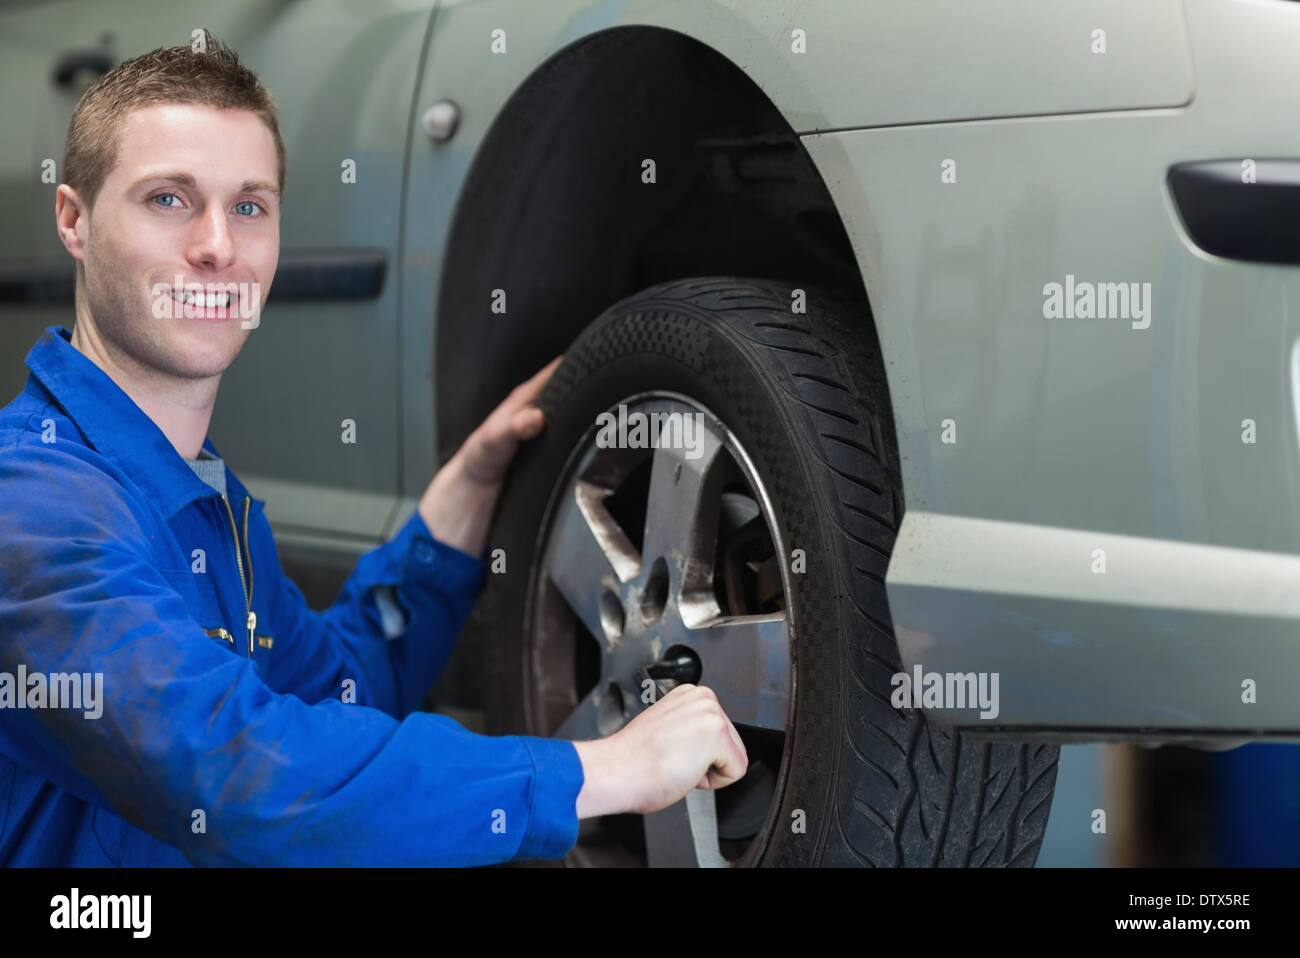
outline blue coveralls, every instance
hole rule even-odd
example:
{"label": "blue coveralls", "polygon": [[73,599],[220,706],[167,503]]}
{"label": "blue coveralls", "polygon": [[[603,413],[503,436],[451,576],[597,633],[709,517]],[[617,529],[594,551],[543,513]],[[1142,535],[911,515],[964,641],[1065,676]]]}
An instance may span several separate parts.
{"label": "blue coveralls", "polygon": [[[433,538],[417,510],[390,542],[363,555],[332,608],[316,613],[282,571],[264,508],[227,468],[228,500],[198,478],[151,419],[57,327],[48,327],[25,361],[31,371],[24,391],[0,412],[0,865],[465,865],[562,857],[578,837],[575,804],[584,774],[571,741],[476,735],[445,716],[415,711],[448,658],[482,581],[485,563]],[[102,673],[102,714],[94,719],[85,708],[19,708],[14,692],[21,666],[27,675],[26,702],[40,703],[33,674]],[[386,624],[373,590],[393,587],[398,622]]]}

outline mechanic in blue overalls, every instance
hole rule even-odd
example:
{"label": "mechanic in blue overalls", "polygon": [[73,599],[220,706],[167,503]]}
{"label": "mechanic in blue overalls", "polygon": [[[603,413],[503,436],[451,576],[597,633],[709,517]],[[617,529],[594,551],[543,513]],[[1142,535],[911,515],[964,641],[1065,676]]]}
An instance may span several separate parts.
{"label": "mechanic in blue overalls", "polygon": [[187,46],[156,50],[107,72],[81,99],[70,126],[55,211],[59,235],[76,262],[75,328],[49,327],[28,354],[26,389],[0,412],[0,865],[330,865],[475,864],[560,857],[574,844],[580,817],[665,808],[697,787],[718,788],[744,775],[745,748],[707,688],[679,686],[609,738],[586,742],[472,734],[448,717],[415,711],[446,661],[482,582],[486,531],[514,450],[545,426],[535,401],[555,362],[512,392],[435,476],[415,511],[390,542],[364,555],[329,611],[311,612],[297,587],[283,576],[267,517],[206,436],[221,377],[256,327],[277,266],[284,153],[270,96],[233,53],[211,40],[202,54]]}

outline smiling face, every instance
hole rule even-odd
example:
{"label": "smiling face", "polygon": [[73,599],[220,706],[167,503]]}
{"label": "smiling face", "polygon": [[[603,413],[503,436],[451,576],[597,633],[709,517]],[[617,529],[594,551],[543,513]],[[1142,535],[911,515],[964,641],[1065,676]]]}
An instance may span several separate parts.
{"label": "smiling face", "polygon": [[[88,219],[83,208],[73,231],[65,209],[72,188],[60,185],[59,221],[65,244],[84,269],[84,290],[78,289],[78,324],[87,323],[122,371],[147,378],[198,380],[218,376],[232,363],[259,320],[278,263],[280,198],[277,194],[277,153],[270,129],[254,112],[185,104],[164,104],[135,110],[127,115],[121,129],[116,162],[101,186]],[[194,305],[194,294],[202,286],[204,305]],[[218,294],[234,293],[223,309]],[[188,288],[190,305],[183,301]]]}

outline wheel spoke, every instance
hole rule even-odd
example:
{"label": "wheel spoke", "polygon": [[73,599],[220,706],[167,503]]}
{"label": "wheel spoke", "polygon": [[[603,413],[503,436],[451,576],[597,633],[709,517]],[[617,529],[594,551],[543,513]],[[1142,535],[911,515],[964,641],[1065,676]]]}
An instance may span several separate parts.
{"label": "wheel spoke", "polygon": [[790,663],[788,623],[783,612],[774,615],[730,617],[719,619],[700,630],[694,630],[691,643],[703,664],[701,684],[712,689],[724,711],[734,724],[781,731],[785,729],[790,685]]}
{"label": "wheel spoke", "polygon": [[661,447],[654,451],[647,506],[643,553],[649,562],[661,556],[682,569],[684,586],[689,590],[699,587],[695,580],[703,576],[706,583],[711,576],[717,515],[714,484],[710,481],[717,473],[714,467],[721,459],[719,453],[723,448],[719,435],[702,424],[693,434],[698,441],[695,448]]}
{"label": "wheel spoke", "polygon": [[728,864],[719,851],[717,840],[717,825],[715,793],[708,790],[694,789],[682,800],[667,808],[644,816],[644,826],[648,864],[652,867],[724,867]]}
{"label": "wheel spoke", "polygon": [[552,533],[553,546],[548,555],[548,571],[551,580],[574,612],[593,636],[603,637],[600,602],[602,592],[607,589],[621,595],[623,583],[635,578],[640,569],[640,560],[633,546],[601,503],[607,491],[580,480],[561,506]]}

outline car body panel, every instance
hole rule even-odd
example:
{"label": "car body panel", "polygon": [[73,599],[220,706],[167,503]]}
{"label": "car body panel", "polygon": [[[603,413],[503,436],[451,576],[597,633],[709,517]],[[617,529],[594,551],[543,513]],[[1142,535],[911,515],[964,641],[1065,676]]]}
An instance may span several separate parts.
{"label": "car body panel", "polygon": [[[1197,65],[1197,98],[1184,109],[909,127],[806,137],[858,249],[889,370],[908,508],[887,580],[906,670],[1000,672],[1003,723],[1031,726],[1300,732],[1295,690],[1300,681],[1300,610],[1293,601],[1300,519],[1293,349],[1300,338],[1300,272],[1290,267],[1228,261],[1195,249],[1183,230],[1164,182],[1171,164],[1202,159],[1296,156],[1300,149],[1295,123],[1273,121],[1300,115],[1300,8],[1292,4],[1188,2]],[[1152,283],[1152,317],[1146,330],[1124,320],[1044,318],[1044,286],[1069,274],[1088,281]],[[963,725],[985,725],[976,712],[952,710],[935,717]],[[957,157],[957,183],[940,183],[940,163]],[[943,442],[945,419],[953,422],[955,442]],[[1242,441],[1252,419],[1256,441]]]}

